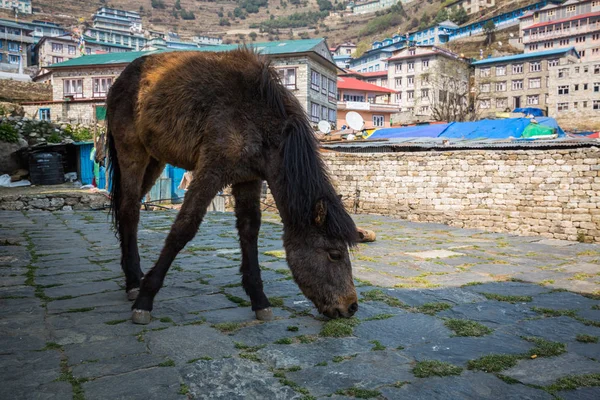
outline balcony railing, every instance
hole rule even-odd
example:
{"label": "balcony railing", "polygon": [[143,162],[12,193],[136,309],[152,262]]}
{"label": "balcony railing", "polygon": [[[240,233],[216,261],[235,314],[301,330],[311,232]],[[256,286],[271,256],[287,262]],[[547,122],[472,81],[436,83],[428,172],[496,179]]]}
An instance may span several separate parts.
{"label": "balcony railing", "polygon": [[546,40],[551,39],[558,39],[563,38],[567,36],[590,33],[596,31],[600,31],[600,24],[596,23],[597,24],[592,24],[581,27],[571,27],[566,29],[540,32],[535,32],[523,37],[523,43],[525,44],[533,42],[537,42]]}
{"label": "balcony railing", "polygon": [[352,110],[361,111],[389,112],[398,112],[400,107],[396,104],[378,103],[363,102],[343,101],[338,101],[337,106],[338,110],[343,110],[354,111]]}

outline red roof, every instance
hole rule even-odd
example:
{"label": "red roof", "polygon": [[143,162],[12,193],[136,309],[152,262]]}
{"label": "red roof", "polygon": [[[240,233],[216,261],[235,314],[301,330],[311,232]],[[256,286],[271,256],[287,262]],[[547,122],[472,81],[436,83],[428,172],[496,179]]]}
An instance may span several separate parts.
{"label": "red roof", "polygon": [[367,92],[384,93],[395,93],[395,91],[390,89],[368,83],[354,78],[342,77],[338,77],[337,86],[338,89],[354,90]]}
{"label": "red roof", "polygon": [[528,29],[537,28],[550,25],[567,22],[580,19],[597,16],[600,16],[600,12],[592,12],[594,13],[590,13],[582,14],[568,18],[563,19],[544,22],[532,25],[528,27],[523,28],[524,30]]}
{"label": "red roof", "polygon": [[388,73],[389,72],[384,70],[382,71],[367,72],[357,73],[360,75],[364,77],[370,78],[374,77],[385,76],[387,77]]}

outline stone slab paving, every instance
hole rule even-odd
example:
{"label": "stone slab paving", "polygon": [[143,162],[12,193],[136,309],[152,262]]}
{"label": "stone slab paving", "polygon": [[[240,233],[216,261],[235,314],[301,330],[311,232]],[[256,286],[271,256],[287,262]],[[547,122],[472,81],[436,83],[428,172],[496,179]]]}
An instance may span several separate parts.
{"label": "stone slab paving", "polygon": [[[130,303],[125,299],[118,246],[105,212],[0,212],[0,399],[342,399],[365,398],[388,399],[600,399],[600,246],[461,229],[435,224],[423,224],[376,216],[354,216],[359,226],[377,231],[378,241],[359,245],[351,254],[361,306],[354,319],[328,323],[292,282],[281,240],[282,228],[275,215],[265,215],[258,244],[266,294],[274,301],[275,321],[257,322],[240,283],[240,258],[233,214],[208,213],[200,233],[177,258],[156,300],[152,323],[146,326],[130,324]],[[156,259],[175,213],[143,212],[139,235],[141,260],[145,270]]]}

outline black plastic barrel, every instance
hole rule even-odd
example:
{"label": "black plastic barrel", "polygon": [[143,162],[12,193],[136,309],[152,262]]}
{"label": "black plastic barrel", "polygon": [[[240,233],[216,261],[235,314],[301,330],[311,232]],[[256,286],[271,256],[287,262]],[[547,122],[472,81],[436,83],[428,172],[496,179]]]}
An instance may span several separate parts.
{"label": "black plastic barrel", "polygon": [[30,179],[32,184],[41,185],[52,185],[64,183],[64,171],[62,161],[62,155],[57,153],[41,152],[43,153],[38,153],[30,154],[29,159],[29,165]]}

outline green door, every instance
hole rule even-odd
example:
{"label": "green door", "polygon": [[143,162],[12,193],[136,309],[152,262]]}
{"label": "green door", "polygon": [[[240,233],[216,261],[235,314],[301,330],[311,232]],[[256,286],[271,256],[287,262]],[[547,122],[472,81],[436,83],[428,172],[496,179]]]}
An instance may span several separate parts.
{"label": "green door", "polygon": [[106,118],[106,107],[104,106],[96,106],[95,111],[96,117],[96,121],[104,121]]}

